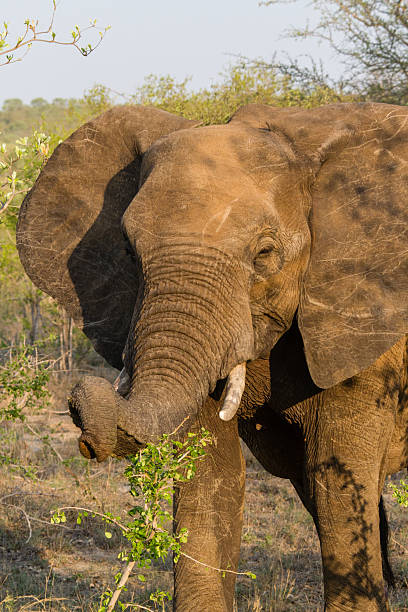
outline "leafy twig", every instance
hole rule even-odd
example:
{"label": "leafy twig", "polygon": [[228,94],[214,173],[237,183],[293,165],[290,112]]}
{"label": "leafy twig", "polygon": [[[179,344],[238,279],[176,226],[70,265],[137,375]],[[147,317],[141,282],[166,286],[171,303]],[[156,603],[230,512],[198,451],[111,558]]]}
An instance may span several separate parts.
{"label": "leafy twig", "polygon": [[[87,56],[92,52],[100,45],[110,26],[106,27],[101,31],[99,31],[99,41],[93,45],[89,43],[84,47],[80,46],[79,42],[85,32],[96,28],[96,20],[91,20],[90,25],[82,29],[76,24],[71,32],[71,40],[63,41],[57,40],[56,34],[53,30],[54,21],[57,8],[56,0],[52,0],[53,9],[49,25],[45,30],[38,30],[38,20],[30,19],[25,19],[24,24],[25,28],[23,33],[18,37],[16,42],[10,47],[7,41],[9,35],[8,22],[3,22],[3,31],[0,31],[0,56],[5,56],[5,61],[0,64],[2,66],[14,63],[22,60],[27,54],[34,43],[43,43],[67,46],[72,46],[78,50],[83,56]],[[24,53],[19,57],[15,57],[14,53],[24,49]]]}

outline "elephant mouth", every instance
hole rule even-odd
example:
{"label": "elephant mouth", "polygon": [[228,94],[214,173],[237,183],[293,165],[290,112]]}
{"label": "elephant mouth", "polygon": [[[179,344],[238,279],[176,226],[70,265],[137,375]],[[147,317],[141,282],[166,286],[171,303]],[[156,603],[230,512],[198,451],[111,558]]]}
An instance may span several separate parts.
{"label": "elephant mouth", "polygon": [[124,398],[126,399],[131,389],[131,378],[127,372],[125,368],[123,368],[113,383],[113,386],[116,392]]}

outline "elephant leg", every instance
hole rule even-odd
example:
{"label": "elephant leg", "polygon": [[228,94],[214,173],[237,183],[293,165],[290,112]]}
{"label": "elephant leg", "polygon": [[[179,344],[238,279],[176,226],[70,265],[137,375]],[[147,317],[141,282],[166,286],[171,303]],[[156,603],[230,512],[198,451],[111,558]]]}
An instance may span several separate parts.
{"label": "elephant leg", "polygon": [[175,566],[174,610],[178,612],[203,612],[207,610],[214,612],[231,612],[233,608],[234,589],[236,577],[234,573],[217,571],[225,569],[237,571],[239,557],[244,497],[245,477],[245,464],[243,459],[237,427],[237,419],[228,422],[220,421],[214,400],[208,399],[200,417],[200,425],[211,431],[215,442],[209,446],[205,457],[198,465],[196,474],[192,480],[182,485],[175,493],[175,529],[188,528],[188,539],[182,550],[186,556],[182,555]]}
{"label": "elephant leg", "polygon": [[322,556],[326,607],[327,612],[351,610],[362,612],[385,611],[387,607],[383,577],[379,524],[379,500],[385,477],[385,459],[395,423],[395,393],[381,387],[379,377],[369,380],[362,375],[324,392],[315,400],[317,417],[307,442],[306,457],[306,478],[316,514],[315,520],[320,540]]}

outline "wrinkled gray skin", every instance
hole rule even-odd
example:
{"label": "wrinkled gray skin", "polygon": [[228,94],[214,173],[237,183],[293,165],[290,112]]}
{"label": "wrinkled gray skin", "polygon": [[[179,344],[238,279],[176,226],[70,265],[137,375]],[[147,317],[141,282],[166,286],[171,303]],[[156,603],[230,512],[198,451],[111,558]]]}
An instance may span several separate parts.
{"label": "wrinkled gray skin", "polygon": [[[328,106],[313,110],[268,108],[257,104],[239,110],[228,125],[204,127],[152,108],[118,107],[84,126],[56,150],[21,209],[17,240],[22,262],[35,283],[56,298],[78,322],[100,353],[114,366],[124,371],[115,387],[102,378],[86,377],[71,392],[70,407],[74,421],[82,430],[79,447],[84,455],[102,460],[112,454],[122,456],[179,427],[178,436],[203,424],[216,438],[194,480],[177,490],[175,529],[189,528],[185,553],[212,567],[237,569],[244,493],[244,469],[239,434],[269,472],[291,480],[314,521],[321,541],[326,610],[386,610],[379,532],[379,502],[385,476],[408,465],[407,351],[407,276],[408,110],[399,107],[367,104]],[[224,612],[232,610],[235,575],[219,573],[182,556],[175,569],[175,610]],[[219,416],[225,393],[223,380],[240,364],[247,362],[246,387],[237,416],[225,422]]]}

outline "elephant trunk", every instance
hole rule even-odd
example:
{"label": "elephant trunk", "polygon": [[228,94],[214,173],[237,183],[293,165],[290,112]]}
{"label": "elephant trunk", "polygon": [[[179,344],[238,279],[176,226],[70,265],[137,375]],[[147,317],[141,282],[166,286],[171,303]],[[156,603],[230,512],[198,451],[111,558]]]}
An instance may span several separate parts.
{"label": "elephant trunk", "polygon": [[[242,269],[237,271],[234,262],[225,258],[220,263],[219,256],[212,264],[199,253],[189,254],[189,261],[173,252],[173,256],[159,262],[150,261],[145,267],[145,298],[138,312],[125,349],[127,368],[130,375],[130,387],[125,400],[106,380],[87,377],[73,391],[70,404],[75,422],[79,423],[83,431],[80,443],[81,453],[103,460],[110,454],[127,454],[140,444],[157,440],[162,434],[187,429],[193,424],[204,401],[219,379],[229,376],[226,404],[219,415],[225,420],[231,418],[238,407],[245,377],[245,366],[236,367],[252,357],[253,334],[248,298],[239,297],[249,293],[243,291],[242,283],[246,282]],[[94,431],[106,427],[107,431]]]}

